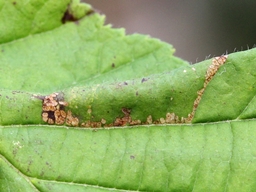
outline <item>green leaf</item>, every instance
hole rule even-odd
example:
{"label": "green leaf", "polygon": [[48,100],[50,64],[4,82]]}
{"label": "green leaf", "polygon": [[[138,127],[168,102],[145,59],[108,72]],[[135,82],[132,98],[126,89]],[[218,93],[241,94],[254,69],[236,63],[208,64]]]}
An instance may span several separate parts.
{"label": "green leaf", "polygon": [[255,111],[251,109],[255,102],[253,101],[256,94],[256,74],[255,70],[254,70],[256,66],[255,61],[255,49],[250,50],[229,55],[227,62],[224,64],[216,75],[216,79],[214,77],[205,91],[198,107],[195,118],[194,117],[194,122],[202,122],[227,120],[236,119],[243,119],[256,117]]}
{"label": "green leaf", "polygon": [[[149,37],[137,34],[126,36],[123,29],[114,29],[104,23],[104,16],[94,12],[90,5],[80,3],[76,0],[70,1],[0,1],[0,14],[2,19],[0,23],[0,69],[1,73],[0,84],[0,191],[176,191],[256,191],[255,178],[256,164],[254,160],[256,146],[255,117],[255,49],[223,56],[223,63],[217,58],[192,65],[174,56],[174,50],[171,45]],[[64,122],[57,125],[58,119],[55,115],[57,110],[65,112]],[[42,112],[48,114],[47,119],[53,119],[54,124],[47,124],[42,117]],[[53,102],[58,102],[54,107],[55,113],[44,108]]]}
{"label": "green leaf", "polygon": [[255,120],[246,120],[242,121],[188,125],[144,126],[120,129],[68,129],[64,127],[32,126],[1,127],[1,154],[15,167],[23,174],[20,178],[29,180],[41,191],[48,191],[52,188],[56,191],[82,189],[114,190],[115,189],[147,191],[173,191],[177,190],[184,191],[225,191],[244,191],[255,190],[254,174],[256,168],[254,159],[255,149],[255,124]]}

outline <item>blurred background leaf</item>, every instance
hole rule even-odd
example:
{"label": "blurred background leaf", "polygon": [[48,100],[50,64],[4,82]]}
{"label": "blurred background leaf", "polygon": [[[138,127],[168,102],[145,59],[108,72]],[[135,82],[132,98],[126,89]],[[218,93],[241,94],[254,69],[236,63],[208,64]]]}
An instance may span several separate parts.
{"label": "blurred background leaf", "polygon": [[111,23],[115,27],[125,27],[127,34],[137,33],[148,34],[153,37],[158,38],[173,45],[177,51],[175,55],[180,57],[192,63],[203,60],[207,57],[211,57],[221,55],[226,52],[231,53],[240,50],[246,50],[253,47],[256,41],[256,13],[255,9],[256,5],[256,1],[250,0],[245,1],[235,0],[219,1],[211,0],[207,1],[201,0],[197,1],[193,0],[189,1],[169,0],[146,0],[134,1],[118,0],[120,1],[112,0],[105,1],[99,0],[85,0],[90,4],[101,12],[107,15],[107,23]]}

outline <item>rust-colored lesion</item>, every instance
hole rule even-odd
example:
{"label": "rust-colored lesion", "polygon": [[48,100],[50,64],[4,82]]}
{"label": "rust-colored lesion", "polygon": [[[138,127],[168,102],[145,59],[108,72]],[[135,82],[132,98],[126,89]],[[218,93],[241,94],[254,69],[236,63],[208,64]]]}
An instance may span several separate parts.
{"label": "rust-colored lesion", "polygon": [[55,119],[55,123],[60,125],[65,123],[65,119],[67,116],[66,112],[63,110],[56,110],[54,113]]}
{"label": "rust-colored lesion", "polygon": [[195,112],[199,104],[203,94],[207,86],[217,72],[220,67],[221,66],[225,63],[228,57],[228,55],[224,55],[219,57],[215,57],[212,59],[212,63],[208,68],[205,76],[205,80],[203,88],[197,92],[197,96],[198,95],[194,102],[193,107],[192,113],[188,115],[188,122],[191,122],[195,114]]}
{"label": "rust-colored lesion", "polygon": [[64,102],[64,97],[63,93],[53,93],[47,96],[37,96],[35,97],[42,100],[42,120],[47,123],[49,124],[53,124],[62,125],[66,123],[67,125],[72,126],[77,126],[79,125],[79,121],[78,118],[72,116],[72,114],[70,110],[69,109],[66,113],[65,108],[68,104],[65,100]]}
{"label": "rust-colored lesion", "polygon": [[75,127],[79,126],[79,119],[77,117],[73,116],[71,111],[69,110],[67,113],[66,120],[66,124],[70,126],[75,126]]}
{"label": "rust-colored lesion", "polygon": [[[71,4],[69,4],[61,20],[61,21],[63,24],[67,22],[76,22],[80,19],[82,18],[76,18],[76,17],[72,12],[71,8]],[[95,11],[94,9],[91,9],[87,11],[84,16],[87,16],[92,14],[96,12]]]}
{"label": "rust-colored lesion", "polygon": [[[123,115],[115,118],[113,122],[109,123],[103,118],[99,121],[95,121],[89,120],[85,122],[80,122],[78,118],[74,116],[70,110],[65,111],[65,107],[69,104],[65,101],[62,93],[54,93],[44,97],[41,96],[40,98],[43,102],[42,109],[42,120],[49,124],[54,124],[61,125],[65,124],[69,126],[78,127],[78,126],[88,128],[114,127],[119,127],[137,125],[161,124],[172,124],[187,123],[187,118],[180,117],[172,113],[166,113],[166,116],[158,119],[153,120],[152,115],[149,115],[144,123],[138,119],[133,119],[131,115],[132,109],[126,108],[125,107],[121,108]],[[92,114],[92,109],[90,105],[89,110],[85,111],[85,113]]]}
{"label": "rust-colored lesion", "polygon": [[103,117],[99,122],[95,121],[90,121],[90,120],[86,122],[81,124],[82,127],[87,127],[87,128],[91,127],[95,128],[104,127],[123,126],[133,125],[137,125],[141,124],[141,121],[139,120],[133,120],[131,116],[131,109],[126,108],[122,108],[121,110],[123,114],[123,116],[121,117],[116,117],[113,123],[107,123],[107,122]]}
{"label": "rust-colored lesion", "polygon": [[53,93],[49,95],[42,98],[43,103],[42,108],[42,117],[43,121],[48,123],[49,124],[56,124],[61,125],[59,124],[64,124],[66,117],[65,106],[69,105],[64,101],[63,94],[61,93]]}
{"label": "rust-colored lesion", "polygon": [[[158,119],[153,119],[152,115],[148,114],[146,120],[142,122],[140,119],[133,119],[131,114],[133,110],[127,107],[121,108],[123,115],[119,117],[113,117],[113,122],[109,123],[103,116],[100,121],[95,121],[89,120],[85,122],[80,122],[79,117],[74,116],[70,110],[65,111],[65,107],[69,105],[64,99],[63,93],[54,93],[47,96],[35,96],[43,101],[42,110],[42,120],[49,124],[54,124],[61,125],[65,124],[69,126],[90,128],[113,127],[120,127],[132,125],[138,125],[161,124],[177,124],[190,123],[195,115],[195,112],[199,104],[203,94],[207,86],[214,76],[218,70],[220,66],[226,62],[228,55],[213,58],[212,63],[207,70],[205,77],[205,80],[203,88],[197,92],[197,97],[194,102],[192,112],[186,117],[180,117],[172,112],[167,112],[165,116]],[[92,107],[90,105],[88,109],[85,113],[91,115],[93,111]]]}
{"label": "rust-colored lesion", "polygon": [[147,118],[146,124],[179,124],[188,123],[188,117],[180,117],[174,113],[167,112],[165,117],[162,117],[154,121],[153,122],[152,117],[150,114]]}
{"label": "rust-colored lesion", "polygon": [[188,123],[188,117],[184,118],[185,117],[180,117],[173,113],[168,112],[165,117],[162,117],[158,119],[153,120],[153,119],[152,115],[148,115],[145,122],[142,121],[138,119],[133,119],[131,115],[132,111],[131,109],[123,107],[121,110],[123,114],[123,116],[121,117],[116,117],[113,123],[106,123],[108,122],[104,119],[100,119],[102,120],[98,122],[96,121],[90,121],[90,120],[81,124],[82,127],[91,128],[111,127],[117,127],[130,126],[141,125],[160,124],[177,124]]}

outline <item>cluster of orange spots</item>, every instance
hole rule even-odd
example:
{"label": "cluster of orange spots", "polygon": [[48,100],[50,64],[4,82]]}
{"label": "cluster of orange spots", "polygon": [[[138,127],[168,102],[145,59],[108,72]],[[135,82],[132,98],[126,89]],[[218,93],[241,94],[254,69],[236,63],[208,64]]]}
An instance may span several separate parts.
{"label": "cluster of orange spots", "polygon": [[64,110],[65,106],[69,105],[67,103],[63,101],[63,95],[58,93],[54,93],[44,97],[43,100],[42,113],[42,117],[43,121],[48,123],[49,124],[64,124],[66,117],[66,113]]}
{"label": "cluster of orange spots", "polygon": [[62,93],[53,93],[43,98],[42,113],[42,120],[47,123],[50,124],[54,124],[61,125],[65,123],[68,125],[73,126],[78,126],[79,122],[78,118],[72,116],[72,115],[71,111],[65,112],[65,106],[68,106],[68,103],[64,101],[64,98]]}
{"label": "cluster of orange spots", "polygon": [[120,118],[121,117],[116,118],[113,124],[115,126],[119,126],[132,125],[136,125],[141,124],[141,121],[139,120],[132,120],[131,115],[130,117],[131,111],[131,110],[126,108],[122,108],[122,113],[123,111],[124,116]]}
{"label": "cluster of orange spots", "polygon": [[[186,123],[190,122],[193,118],[202,96],[208,84],[216,73],[221,65],[222,65],[226,62],[228,55],[213,58],[212,63],[209,67],[206,73],[205,78],[204,87],[197,92],[198,95],[193,105],[193,110],[191,114],[188,114],[188,118],[181,117],[181,118],[173,113],[167,113],[165,118],[161,118],[157,120],[153,121],[152,115],[147,116],[146,122],[143,123],[139,120],[132,120],[131,114],[131,110],[127,108],[121,108],[124,115],[123,117],[117,117],[113,123],[107,124],[106,120],[102,118],[99,122],[88,121],[84,123],[80,123],[82,127],[99,127],[122,126],[131,125],[154,124],[169,124]],[[63,94],[59,93],[54,93],[47,96],[43,97],[42,116],[43,121],[49,124],[56,124],[60,125],[65,123],[70,126],[79,126],[79,119],[72,115],[71,111],[65,112],[65,107],[69,104],[64,101]],[[90,114],[92,113],[92,109],[90,107],[87,112]]]}
{"label": "cluster of orange spots", "polygon": [[99,128],[105,125],[105,123],[103,123],[100,121],[101,122],[88,121],[85,123],[81,123],[82,128],[83,127],[90,128]]}
{"label": "cluster of orange spots", "polygon": [[185,117],[178,118],[180,117],[174,114],[176,113],[167,113],[165,118],[161,118],[156,120],[153,120],[152,116],[150,115],[147,117],[146,122],[141,122],[141,120],[132,120],[132,117],[130,116],[131,110],[126,108],[122,108],[122,111],[124,115],[123,117],[119,117],[115,118],[114,122],[109,124],[107,124],[105,119],[100,119],[102,120],[98,122],[96,121],[90,121],[90,120],[86,122],[81,124],[82,127],[91,128],[110,127],[116,126],[118,127],[127,126],[140,125],[159,124],[175,124],[186,123],[188,122],[188,118],[183,118]]}
{"label": "cluster of orange spots", "polygon": [[79,126],[79,119],[78,118],[73,116],[71,112],[72,111],[68,111],[67,113],[66,120],[66,124],[70,126]]}
{"label": "cluster of orange spots", "polygon": [[213,77],[216,73],[221,65],[223,65],[226,61],[228,57],[228,55],[224,55],[222,56],[213,58],[212,63],[209,67],[206,73],[204,87],[206,87],[209,82]]}
{"label": "cluster of orange spots", "polygon": [[160,119],[154,121],[152,120],[152,116],[150,115],[147,117],[146,124],[174,124],[187,123],[188,118],[181,117],[181,118],[174,113],[168,113],[170,112],[166,113],[166,117],[165,118],[161,117]]}
{"label": "cluster of orange spots", "polygon": [[141,121],[139,120],[132,120],[131,115],[130,117],[131,110],[126,108],[122,108],[122,111],[124,115],[123,117],[117,117],[114,121],[113,123],[107,124],[107,122],[106,120],[102,118],[100,122],[90,121],[90,120],[86,122],[81,124],[82,127],[87,127],[87,128],[91,127],[95,128],[104,127],[121,126],[133,125],[137,125],[141,124]]}

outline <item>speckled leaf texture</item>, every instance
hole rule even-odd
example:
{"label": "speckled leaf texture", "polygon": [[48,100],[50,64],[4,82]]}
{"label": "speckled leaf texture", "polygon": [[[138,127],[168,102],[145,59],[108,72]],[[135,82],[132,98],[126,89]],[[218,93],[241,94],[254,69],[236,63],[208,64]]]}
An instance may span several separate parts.
{"label": "speckled leaf texture", "polygon": [[255,119],[256,93],[256,49],[231,54],[192,65],[174,56],[174,48],[168,44],[144,35],[125,35],[124,29],[115,29],[108,25],[104,25],[104,16],[94,11],[90,5],[68,0],[0,0],[0,167],[0,192],[26,192],[114,191],[187,191],[200,192],[208,191],[227,192],[256,191],[256,123]]}

